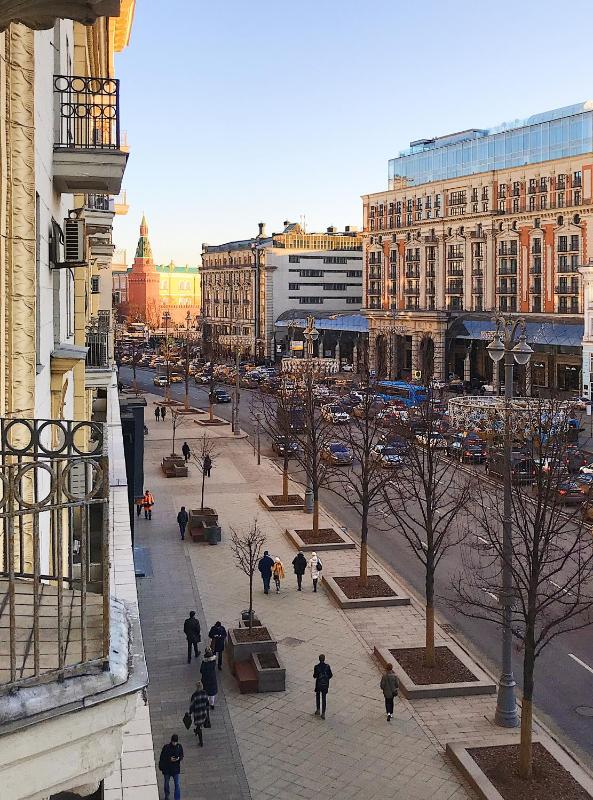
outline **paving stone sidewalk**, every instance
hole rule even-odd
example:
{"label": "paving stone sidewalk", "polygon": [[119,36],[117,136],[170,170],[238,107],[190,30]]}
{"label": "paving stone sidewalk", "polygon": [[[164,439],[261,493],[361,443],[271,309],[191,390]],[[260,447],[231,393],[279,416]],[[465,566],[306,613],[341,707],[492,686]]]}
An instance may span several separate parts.
{"label": "paving stone sidewalk", "polygon": [[[422,628],[422,618],[415,607],[363,611],[353,617],[337,608],[323,591],[313,594],[310,580],[306,580],[303,593],[297,593],[291,562],[295,552],[282,532],[293,515],[269,514],[258,504],[257,494],[280,486],[279,473],[265,457],[257,468],[247,442],[220,439],[211,478],[207,483],[206,503],[217,508],[223,528],[223,543],[216,547],[179,542],[174,518],[179,506],[196,507],[198,476],[191,471],[188,479],[165,479],[158,467],[166,444],[148,437],[145,463],[146,485],[157,498],[152,523],[140,523],[137,542],[149,548],[155,577],[140,580],[139,597],[151,682],[149,689],[152,722],[158,746],[176,729],[186,748],[183,778],[184,798],[219,797],[223,798],[248,797],[246,782],[257,800],[292,800],[322,796],[328,800],[396,798],[403,800],[458,800],[475,797],[445,758],[440,740],[404,698],[397,700],[394,720],[387,724],[379,684],[380,674],[366,638],[366,627],[385,626],[385,632],[402,631],[402,637]],[[241,696],[225,665],[221,682],[225,698],[201,749],[191,742],[181,723],[198,665],[187,668],[181,627],[189,607],[195,607],[207,629],[219,617],[227,627],[235,626],[248,598],[247,580],[234,564],[229,546],[229,527],[246,528],[256,515],[266,534],[270,552],[281,557],[288,571],[281,593],[265,596],[258,581],[254,607],[279,641],[279,653],[287,669],[287,692]],[[325,722],[315,716],[312,671],[320,652],[325,652],[334,673]],[[324,570],[356,572],[356,551],[324,555]]]}

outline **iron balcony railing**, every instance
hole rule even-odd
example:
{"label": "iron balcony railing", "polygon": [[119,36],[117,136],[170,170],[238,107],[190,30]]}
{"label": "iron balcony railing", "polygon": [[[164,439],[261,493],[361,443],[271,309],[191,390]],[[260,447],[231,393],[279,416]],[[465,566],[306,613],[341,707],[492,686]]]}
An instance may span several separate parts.
{"label": "iron balcony railing", "polygon": [[88,349],[86,357],[86,368],[109,368],[109,312],[99,312],[100,316],[89,325],[86,332],[85,344]]}
{"label": "iron balcony railing", "polygon": [[119,83],[117,79],[107,78],[55,75],[54,80],[54,95],[56,103],[56,129],[54,147],[58,149],[81,149],[102,150],[107,149],[120,150]]}
{"label": "iron balcony railing", "polygon": [[2,493],[0,506],[0,692],[11,691],[17,687],[103,670],[109,659],[109,582],[108,503],[109,479],[103,426],[96,423],[15,418],[0,418],[0,482]]}
{"label": "iron balcony railing", "polygon": [[115,212],[115,203],[113,198],[106,194],[85,194],[85,207],[89,210],[94,211],[111,212]]}

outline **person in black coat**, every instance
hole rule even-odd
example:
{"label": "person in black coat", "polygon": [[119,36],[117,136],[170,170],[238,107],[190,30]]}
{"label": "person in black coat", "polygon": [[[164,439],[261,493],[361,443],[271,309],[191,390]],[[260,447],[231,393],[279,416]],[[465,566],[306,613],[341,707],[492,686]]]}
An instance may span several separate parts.
{"label": "person in black coat", "polygon": [[198,648],[198,644],[201,640],[201,635],[200,624],[198,620],[195,616],[195,611],[189,611],[189,617],[185,620],[183,630],[187,640],[187,660],[189,664],[191,661],[192,647],[196,658],[201,654]]}
{"label": "person in black coat", "polygon": [[211,648],[206,648],[202,662],[200,666],[200,671],[202,679],[202,683],[204,690],[208,696],[211,709],[214,709],[215,700],[218,692],[216,670],[216,656],[212,654]]}
{"label": "person in black coat", "polygon": [[191,453],[189,445],[184,440],[184,442],[181,449],[186,463],[187,461],[188,463],[190,456]]}
{"label": "person in black coat", "polygon": [[217,621],[214,626],[213,625],[209,632],[209,636],[211,641],[211,648],[213,653],[217,655],[218,669],[222,671],[222,662],[225,643],[227,636],[227,632],[221,622]]}
{"label": "person in black coat", "polygon": [[182,506],[177,516],[177,520],[179,527],[181,538],[183,541],[185,537],[185,532],[189,519],[185,506]]}
{"label": "person in black coat", "polygon": [[159,769],[162,773],[164,777],[164,794],[165,800],[169,800],[169,793],[170,779],[173,778],[174,784],[174,800],[180,800],[181,796],[180,785],[181,762],[184,756],[182,744],[179,744],[178,735],[173,735],[170,742],[163,747],[159,759]]}
{"label": "person in black coat", "polygon": [[294,571],[297,579],[297,583],[298,591],[302,591],[302,579],[307,567],[307,560],[303,553],[299,552],[292,562]]}
{"label": "person in black coat", "polygon": [[333,676],[330,666],[325,661],[325,655],[321,654],[319,657],[319,662],[315,666],[313,676],[315,680],[316,709],[315,715],[320,716],[320,705],[321,707],[321,718],[325,720],[326,703],[326,699],[330,681]]}
{"label": "person in black coat", "polygon": [[262,577],[265,594],[269,594],[270,583],[272,575],[272,568],[274,564],[274,559],[270,557],[267,549],[258,564],[258,569]]}

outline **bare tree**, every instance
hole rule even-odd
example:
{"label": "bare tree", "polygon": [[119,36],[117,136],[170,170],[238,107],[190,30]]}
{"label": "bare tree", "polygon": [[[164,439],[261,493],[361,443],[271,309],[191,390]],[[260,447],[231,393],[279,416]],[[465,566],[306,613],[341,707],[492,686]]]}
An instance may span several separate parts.
{"label": "bare tree", "polygon": [[252,631],[253,611],[253,578],[258,566],[266,539],[258,525],[256,517],[250,527],[243,532],[238,531],[231,527],[231,547],[237,566],[249,579],[249,613],[248,620],[249,630]]}
{"label": "bare tree", "polygon": [[204,511],[204,497],[205,489],[206,467],[209,459],[210,466],[212,466],[217,455],[215,448],[215,441],[205,434],[200,441],[198,450],[196,452],[192,449],[190,458],[200,471],[202,476],[201,487],[201,500],[200,511]]}
{"label": "bare tree", "polygon": [[382,431],[378,413],[380,406],[375,397],[374,387],[371,385],[368,367],[363,372],[365,387],[362,393],[362,400],[354,409],[349,425],[343,430],[342,437],[351,450],[353,461],[352,466],[347,470],[339,466],[332,468],[328,475],[328,487],[337,494],[360,515],[360,536],[361,542],[359,568],[360,586],[366,586],[368,582],[368,544],[369,522],[372,516],[380,507],[385,505],[385,490],[393,475],[387,459],[383,461],[377,449],[380,442]]}
{"label": "bare tree", "polygon": [[170,413],[172,428],[172,450],[171,454],[172,456],[176,455],[175,450],[175,445],[176,435],[177,429],[181,422],[184,416],[180,411],[173,407],[169,408]]}
{"label": "bare tree", "polygon": [[523,689],[519,775],[528,781],[532,776],[532,708],[537,658],[554,638],[564,633],[584,627],[592,623],[593,596],[591,582],[593,574],[593,555],[590,527],[584,524],[580,508],[570,510],[565,506],[568,414],[557,402],[533,401],[532,424],[525,427],[525,437],[537,466],[534,485],[528,490],[514,485],[511,497],[512,521],[512,540],[510,549],[503,547],[503,507],[499,488],[481,481],[468,523],[481,534],[482,547],[475,541],[463,547],[463,572],[454,579],[455,607],[467,616],[503,625],[506,604],[502,596],[502,565],[510,569],[512,580],[511,626],[514,634],[520,641],[523,652]]}
{"label": "bare tree", "polygon": [[459,469],[457,464],[446,457],[445,442],[439,431],[439,419],[432,396],[427,389],[426,400],[412,412],[413,416],[407,424],[396,425],[394,429],[405,437],[405,466],[398,474],[397,479],[388,486],[385,496],[392,513],[393,523],[425,569],[425,647],[424,662],[427,667],[436,667],[435,634],[435,577],[439,563],[449,548],[460,543],[464,536],[465,526],[459,523],[472,496],[474,481],[467,473]]}

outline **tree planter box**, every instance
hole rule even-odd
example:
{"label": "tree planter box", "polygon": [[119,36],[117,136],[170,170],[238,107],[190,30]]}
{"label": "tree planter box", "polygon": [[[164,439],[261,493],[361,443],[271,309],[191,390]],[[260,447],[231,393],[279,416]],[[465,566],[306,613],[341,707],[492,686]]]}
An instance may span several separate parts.
{"label": "tree planter box", "polygon": [[[481,800],[504,800],[504,796],[499,792],[467,750],[500,745],[519,744],[519,734],[499,735],[489,741],[481,741],[478,746],[475,742],[463,742],[447,743],[445,752],[468,781]],[[539,742],[553,757],[588,795],[593,799],[593,780],[568,754],[551,739],[534,736],[533,743]],[[547,800],[544,788],[537,795],[542,800]]]}
{"label": "tree planter box", "polygon": [[225,648],[231,669],[234,675],[234,664],[238,662],[250,660],[254,653],[272,653],[277,651],[277,642],[274,638],[270,630],[265,626],[270,636],[270,640],[254,638],[248,641],[237,641],[237,631],[243,632],[246,628],[233,629],[229,629],[227,642]]}
{"label": "tree planter box", "polygon": [[[389,648],[374,646],[375,655],[384,668],[390,662],[393,666],[393,670],[398,680],[401,693],[408,699],[418,699],[475,695],[492,694],[496,692],[497,686],[491,679],[470,657],[463,649],[453,642],[447,642],[446,646],[468,671],[474,675],[477,680],[446,683],[416,684],[406,671],[397,661],[397,656],[392,654]],[[409,648],[398,647],[393,649],[404,650]]]}
{"label": "tree planter box", "polygon": [[167,478],[182,477],[188,477],[188,467],[183,457],[176,455],[170,455],[162,459],[161,466],[163,472]]}
{"label": "tree planter box", "polygon": [[231,424],[229,422],[223,419],[214,416],[213,420],[207,419],[193,420],[194,423],[203,427],[222,426]]}
{"label": "tree planter box", "polygon": [[354,541],[344,535],[339,531],[332,527],[335,538],[339,540],[334,542],[305,542],[300,535],[297,529],[286,529],[285,533],[293,544],[299,551],[306,552],[317,552],[337,550],[345,550],[354,549],[355,545]]}
{"label": "tree planter box", "polygon": [[[286,672],[278,656],[277,652],[264,654],[260,652],[253,654],[253,661],[258,677],[258,692],[274,692],[285,691]],[[266,657],[274,659],[277,666],[271,667],[261,663],[262,658],[266,663]]]}
{"label": "tree planter box", "polygon": [[[298,495],[298,502],[287,503],[285,504],[273,502],[272,497],[276,499],[279,495],[267,495],[259,495],[259,500],[266,510],[273,512],[276,511],[301,511],[304,507],[304,499],[302,496]],[[297,497],[293,495],[289,495],[289,497]]]}
{"label": "tree planter box", "polygon": [[385,582],[396,594],[392,596],[378,596],[366,598],[348,598],[333,578],[323,574],[323,579],[322,584],[331,596],[335,599],[339,606],[344,609],[410,605],[410,598],[404,594],[402,588],[393,581],[389,576],[383,575],[381,576]]}
{"label": "tree planter box", "polygon": [[208,507],[204,507],[204,509],[191,509],[189,512],[189,527],[195,526],[202,524],[206,527],[218,524],[218,515],[215,509]]}

